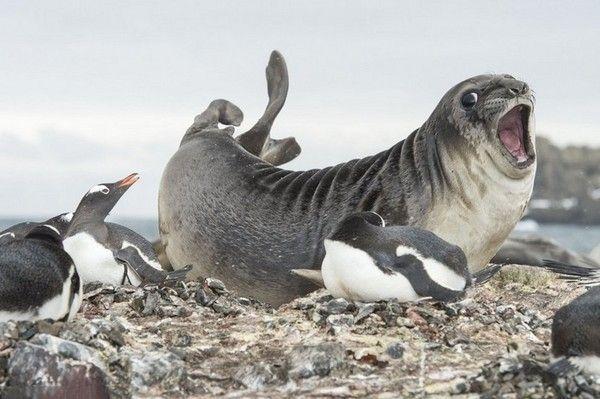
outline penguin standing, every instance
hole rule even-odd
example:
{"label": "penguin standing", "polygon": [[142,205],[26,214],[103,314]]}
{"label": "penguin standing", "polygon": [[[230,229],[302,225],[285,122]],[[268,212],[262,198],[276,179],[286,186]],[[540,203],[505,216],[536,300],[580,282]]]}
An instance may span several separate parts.
{"label": "penguin standing", "polygon": [[17,238],[0,246],[0,322],[11,320],[28,320],[33,321],[41,319],[70,320],[78,310],[82,301],[82,286],[76,268],[72,259],[63,249],[61,237],[52,226],[41,225],[34,228],[23,238]]}
{"label": "penguin standing", "polygon": [[117,182],[100,184],[93,187],[85,194],[75,211],[68,230],[63,241],[64,248],[74,260],[81,278],[84,283],[97,281],[115,285],[130,283],[135,286],[147,283],[154,283],[158,284],[183,279],[190,268],[181,269],[177,271],[168,273],[163,270],[152,247],[151,243],[135,232],[125,227],[115,223],[106,223],[105,219],[124,193],[140,178],[134,173]]}
{"label": "penguin standing", "polygon": [[[393,299],[405,302],[430,298],[445,302],[461,299],[465,294],[465,290],[476,284],[483,284],[498,272],[504,265],[492,264],[472,275],[469,271],[466,256],[460,247],[451,244],[429,231],[409,226],[386,226],[382,217],[375,212],[361,212],[343,219],[324,242],[326,252],[320,270],[294,269],[293,273],[324,285],[333,296],[365,302]],[[541,265],[563,275],[579,274],[578,270],[567,267],[557,270]]]}
{"label": "penguin standing", "polygon": [[35,228],[41,225],[45,225],[56,230],[57,233],[61,236],[65,234],[70,224],[73,214],[74,213],[63,213],[47,220],[43,222],[35,222],[27,221],[16,224],[0,232],[0,245],[19,238],[23,238],[31,231]]}

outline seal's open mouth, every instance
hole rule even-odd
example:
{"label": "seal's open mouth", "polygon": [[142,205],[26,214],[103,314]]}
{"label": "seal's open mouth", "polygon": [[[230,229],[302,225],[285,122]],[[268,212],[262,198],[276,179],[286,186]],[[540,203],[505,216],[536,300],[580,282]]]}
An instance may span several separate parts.
{"label": "seal's open mouth", "polygon": [[531,146],[529,131],[529,118],[530,108],[524,105],[517,105],[504,115],[500,119],[498,123],[498,137],[508,152],[512,156],[517,167],[522,168],[529,166],[533,161],[533,156]]}

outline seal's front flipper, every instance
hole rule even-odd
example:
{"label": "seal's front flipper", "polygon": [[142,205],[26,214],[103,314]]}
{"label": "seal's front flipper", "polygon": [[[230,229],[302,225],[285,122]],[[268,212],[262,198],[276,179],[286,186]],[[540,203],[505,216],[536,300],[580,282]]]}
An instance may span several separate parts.
{"label": "seal's front flipper", "polygon": [[251,129],[235,138],[241,146],[249,152],[274,165],[280,165],[296,157],[300,152],[300,148],[293,138],[278,140],[274,140],[270,138],[270,131],[275,119],[285,103],[289,86],[289,81],[287,69],[285,61],[282,55],[277,51],[273,51],[266,69],[266,75],[268,90],[269,101],[263,115]]}
{"label": "seal's front flipper", "polygon": [[166,273],[151,266],[145,262],[136,248],[132,247],[126,247],[116,252],[115,258],[127,265],[129,270],[133,271],[139,278],[142,282],[142,284],[161,284],[165,279]]}
{"label": "seal's front flipper", "polygon": [[235,104],[223,99],[219,99],[211,102],[205,111],[195,117],[193,124],[188,129],[182,140],[182,143],[189,139],[189,138],[205,131],[210,131],[219,130],[218,124],[231,125],[220,130],[232,136],[233,132],[233,126],[239,126],[243,120],[243,113]]}
{"label": "seal's front flipper", "polygon": [[292,269],[291,272],[292,273],[308,280],[321,287],[325,287],[323,278],[321,270],[307,269]]}

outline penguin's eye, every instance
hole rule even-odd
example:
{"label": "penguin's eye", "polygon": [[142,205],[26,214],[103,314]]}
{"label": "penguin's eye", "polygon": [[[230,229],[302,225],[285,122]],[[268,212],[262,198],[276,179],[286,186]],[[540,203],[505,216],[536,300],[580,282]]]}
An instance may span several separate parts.
{"label": "penguin's eye", "polygon": [[93,186],[89,191],[88,194],[91,194],[99,192],[105,195],[109,193],[110,191],[110,190],[107,186],[103,185],[95,185],[97,186]]}
{"label": "penguin's eye", "polygon": [[469,92],[471,93],[467,93],[462,96],[461,101],[462,106],[466,109],[472,109],[476,104],[478,100],[478,94],[475,92]]}

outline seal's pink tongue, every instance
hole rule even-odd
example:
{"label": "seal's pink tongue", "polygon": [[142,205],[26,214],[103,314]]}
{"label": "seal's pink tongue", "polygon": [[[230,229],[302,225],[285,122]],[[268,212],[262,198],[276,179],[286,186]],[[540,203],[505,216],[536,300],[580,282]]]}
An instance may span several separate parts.
{"label": "seal's pink tongue", "polygon": [[524,141],[524,130],[521,115],[521,107],[515,107],[500,119],[498,127],[499,138],[509,152],[516,158],[517,162],[525,162],[528,158],[525,148]]}

